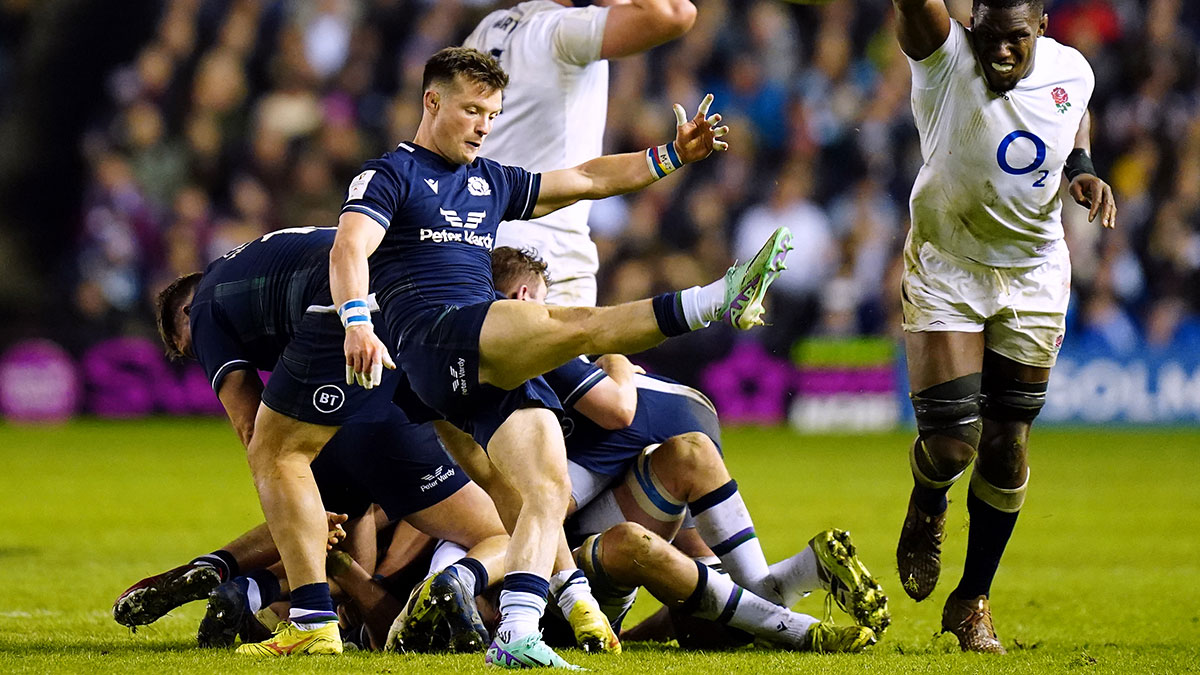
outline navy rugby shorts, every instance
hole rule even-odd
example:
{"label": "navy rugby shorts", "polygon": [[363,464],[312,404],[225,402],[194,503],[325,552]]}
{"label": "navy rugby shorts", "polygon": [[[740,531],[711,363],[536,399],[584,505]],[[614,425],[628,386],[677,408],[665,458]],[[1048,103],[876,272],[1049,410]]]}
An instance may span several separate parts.
{"label": "navy rugby shorts", "polygon": [[[479,383],[479,348],[481,329],[491,301],[462,307],[448,306],[429,308],[406,320],[390,344],[398,344],[396,362],[407,377],[409,387],[401,386],[396,400],[415,422],[443,418],[471,435],[484,449],[499,426],[516,410],[533,407],[549,409],[561,418],[563,408],[558,398],[542,377],[534,378],[509,391]],[[413,396],[406,396],[410,388]]]}
{"label": "navy rugby shorts", "polygon": [[431,424],[413,424],[393,405],[387,416],[373,421],[356,421],[343,426],[326,445],[312,466],[325,508],[329,511],[346,514],[353,518],[361,516],[372,503],[380,504],[390,521],[398,519],[437,504],[454,494],[469,482],[466,473],[451,460],[441,445]]}

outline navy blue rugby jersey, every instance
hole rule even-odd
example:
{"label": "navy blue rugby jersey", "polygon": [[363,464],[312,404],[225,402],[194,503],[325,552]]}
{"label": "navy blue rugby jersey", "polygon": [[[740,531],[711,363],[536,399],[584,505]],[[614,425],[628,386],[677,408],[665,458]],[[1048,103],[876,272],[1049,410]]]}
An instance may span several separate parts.
{"label": "navy blue rugby jersey", "polygon": [[190,311],[193,351],[206,372],[215,392],[227,373],[241,369],[272,370],[308,307],[313,304],[329,305],[328,276],[329,254],[337,228],[302,227],[279,230],[237,247],[209,264],[195,293]]}
{"label": "navy blue rugby jersey", "polygon": [[614,476],[622,474],[628,466],[646,447],[661,443],[674,436],[690,432],[701,432],[709,436],[720,450],[721,444],[718,416],[712,403],[701,392],[664,377],[636,374],[634,380],[638,390],[638,402],[634,420],[628,427],[616,431],[604,429],[574,409],[574,405],[589,391],[608,375],[581,356],[542,376],[561,399],[565,413],[563,424],[568,459],[593,472]]}
{"label": "navy blue rugby jersey", "polygon": [[436,153],[412,143],[401,143],[395,150],[365,163],[362,172],[352,181],[342,212],[355,212],[369,216],[387,230],[381,243],[369,260],[372,288],[384,309],[398,303],[406,314],[429,307],[447,305],[467,306],[491,300],[494,296],[490,254],[500,221],[530,218],[537,201],[541,175],[479,157],[468,165],[453,164]]}

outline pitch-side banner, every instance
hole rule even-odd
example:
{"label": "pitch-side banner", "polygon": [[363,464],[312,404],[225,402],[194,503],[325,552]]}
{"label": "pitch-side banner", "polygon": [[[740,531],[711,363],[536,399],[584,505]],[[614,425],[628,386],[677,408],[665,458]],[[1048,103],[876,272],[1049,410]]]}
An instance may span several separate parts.
{"label": "pitch-side banner", "polygon": [[1200,353],[1183,350],[1169,351],[1146,351],[1129,357],[1098,351],[1064,351],[1052,373],[1045,409],[1038,423],[1162,425],[1200,425]]}

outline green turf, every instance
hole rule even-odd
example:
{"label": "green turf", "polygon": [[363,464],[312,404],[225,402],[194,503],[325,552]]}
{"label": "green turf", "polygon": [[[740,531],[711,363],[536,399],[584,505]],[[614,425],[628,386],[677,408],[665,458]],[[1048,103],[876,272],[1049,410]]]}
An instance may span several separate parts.
{"label": "green turf", "polygon": [[[1002,658],[960,654],[950,636],[935,638],[942,601],[960,570],[965,542],[964,484],[952,491],[945,579],[930,601],[917,605],[904,596],[894,576],[893,550],[909,487],[904,435],[798,436],[783,430],[733,430],[725,435],[729,463],[744,492],[770,559],[789,555],[820,529],[837,525],[851,530],[865,562],[878,573],[892,599],[893,627],[871,653],[855,656],[825,656],[771,652],[687,653],[671,647],[630,644],[622,657],[590,656],[567,650],[565,656],[597,671],[613,673],[840,672],[1029,673],[1172,673],[1198,669],[1200,656],[1200,529],[1194,521],[1200,510],[1200,431],[1038,431],[1034,433],[1031,493],[993,592],[997,627],[1011,654]],[[110,602],[129,583],[213,549],[261,519],[246,466],[232,431],[216,420],[158,420],[120,423],[87,421],[51,429],[0,427],[0,522],[6,523],[0,538],[0,672],[466,672],[482,670],[482,658],[367,655],[250,663],[231,654],[196,650],[193,639],[202,606],[188,606],[133,634],[110,620]],[[820,614],[821,602],[809,597],[799,609]],[[635,610],[635,619],[654,610],[653,602],[642,600]]]}

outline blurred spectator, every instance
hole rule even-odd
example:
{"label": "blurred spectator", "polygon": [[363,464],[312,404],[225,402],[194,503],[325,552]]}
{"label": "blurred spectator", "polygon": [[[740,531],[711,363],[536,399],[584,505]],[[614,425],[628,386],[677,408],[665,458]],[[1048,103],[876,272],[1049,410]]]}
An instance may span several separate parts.
{"label": "blurred spectator", "polygon": [[[899,252],[904,240],[911,183],[922,160],[908,102],[909,69],[895,42],[894,15],[888,3],[840,2],[816,9],[768,0],[706,0],[689,35],[643,56],[612,63],[607,152],[638,150],[670,137],[672,102],[693,103],[709,90],[730,127],[731,151],[637,194],[605,200],[593,208],[591,225],[600,251],[602,302],[616,302],[711,279],[734,259],[751,257],[768,231],[786,223],[798,244],[770,302],[771,328],[751,335],[781,355],[802,335],[897,334]],[[83,144],[92,169],[74,254],[76,308],[102,333],[129,329],[145,318],[139,304],[170,277],[196,268],[240,242],[277,227],[334,226],[346,186],[362,162],[412,136],[420,116],[419,83],[424,60],[437,49],[460,40],[492,3],[484,1],[166,0],[155,35],[110,79],[111,100],[101,107]],[[1059,0],[1048,3],[1051,35],[1082,50],[1098,75],[1093,111],[1093,156],[1118,195],[1118,232],[1103,232],[1069,201],[1063,214],[1075,275],[1071,339],[1128,351],[1140,345],[1197,344],[1200,275],[1200,4],[1176,0]],[[949,0],[952,16],[966,22],[971,0]],[[0,88],[5,84],[11,56],[0,46]],[[18,29],[23,12],[2,15],[6,32]],[[728,345],[727,336],[686,348],[714,350]]]}

